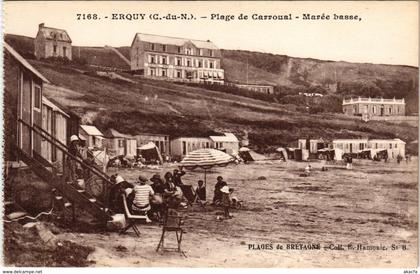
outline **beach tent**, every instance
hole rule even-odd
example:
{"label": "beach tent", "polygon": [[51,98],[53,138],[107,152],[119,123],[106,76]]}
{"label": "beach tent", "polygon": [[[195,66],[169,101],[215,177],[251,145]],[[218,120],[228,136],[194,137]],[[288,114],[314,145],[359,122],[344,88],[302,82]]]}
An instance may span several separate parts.
{"label": "beach tent", "polygon": [[285,161],[287,161],[288,156],[287,153],[286,149],[281,147],[277,148],[276,150],[280,155],[281,158]]}
{"label": "beach tent", "polygon": [[245,162],[254,161],[254,160],[250,154],[250,149],[246,147],[241,147],[239,150],[238,154]]}
{"label": "beach tent", "polygon": [[163,159],[157,147],[154,142],[150,142],[146,144],[137,148],[137,154],[142,156],[146,161],[146,163],[156,162],[157,160],[161,163],[163,163]]}
{"label": "beach tent", "polygon": [[332,160],[341,161],[344,153],[344,151],[340,149],[331,149],[325,148],[317,151],[318,155],[318,158],[323,158],[319,156],[321,155],[327,160]]}
{"label": "beach tent", "polygon": [[267,160],[267,156],[266,158],[264,155],[257,153],[254,151],[250,150],[249,153],[254,160],[255,161],[260,161]]}

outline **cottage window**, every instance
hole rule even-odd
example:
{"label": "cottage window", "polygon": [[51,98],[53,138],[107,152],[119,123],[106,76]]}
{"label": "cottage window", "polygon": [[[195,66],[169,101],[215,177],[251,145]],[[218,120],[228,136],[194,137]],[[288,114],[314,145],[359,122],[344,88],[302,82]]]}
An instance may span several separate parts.
{"label": "cottage window", "polygon": [[162,49],[165,53],[167,50],[167,46],[166,45],[162,45]]}
{"label": "cottage window", "polygon": [[53,50],[54,56],[57,52],[57,47],[55,44],[53,47]]}
{"label": "cottage window", "polygon": [[118,142],[118,146],[119,148],[123,148],[124,146],[124,140],[123,139],[119,139]]}
{"label": "cottage window", "polygon": [[392,149],[392,143],[390,143],[389,146],[390,149]]}
{"label": "cottage window", "polygon": [[395,143],[394,147],[397,148],[397,143]]}
{"label": "cottage window", "polygon": [[63,47],[63,57],[67,57],[67,48],[65,47]]}
{"label": "cottage window", "polygon": [[35,109],[40,110],[41,108],[41,99],[42,101],[41,92],[41,87],[39,86],[35,86],[34,93],[34,107]]}

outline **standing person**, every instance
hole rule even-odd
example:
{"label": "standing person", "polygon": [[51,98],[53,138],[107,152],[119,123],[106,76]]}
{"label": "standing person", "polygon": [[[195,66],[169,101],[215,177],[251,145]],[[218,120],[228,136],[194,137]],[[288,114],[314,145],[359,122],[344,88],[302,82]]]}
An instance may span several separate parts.
{"label": "standing person", "polygon": [[347,169],[352,169],[352,158],[353,157],[349,156],[347,158]]}
{"label": "standing person", "polygon": [[397,156],[397,162],[399,165],[402,159],[402,157],[399,153]]}
{"label": "standing person", "polygon": [[[77,179],[77,161],[72,158],[73,157],[68,156],[67,158],[68,164],[68,177],[67,179],[74,183]],[[68,151],[72,156],[81,158],[81,155],[79,149],[79,140],[78,136],[74,135],[73,134],[70,138],[70,143]]]}
{"label": "standing person", "polygon": [[201,202],[205,202],[206,200],[206,186],[205,188],[203,180],[198,180],[198,185],[195,191],[198,198]]}
{"label": "standing person", "polygon": [[221,201],[222,197],[222,195],[221,191],[220,191],[222,187],[227,186],[227,183],[224,181],[222,176],[218,176],[217,179],[217,181],[215,185],[214,195],[213,200],[213,204],[217,204],[216,203]]}
{"label": "standing person", "polygon": [[183,183],[181,177],[186,174],[186,172],[182,170],[182,166],[180,171],[177,169],[176,168],[173,172],[173,181],[176,186],[180,186],[184,184]]}
{"label": "standing person", "polygon": [[150,199],[154,194],[154,192],[151,186],[145,183],[149,180],[145,177],[146,176],[140,175],[138,179],[138,183],[134,186],[134,198],[132,206],[132,210],[135,215],[137,211],[138,212],[146,212],[146,222],[149,223],[151,222],[147,215],[147,210],[148,212],[151,208],[150,203]]}
{"label": "standing person", "polygon": [[231,205],[230,190],[228,186],[226,185],[227,186],[223,186],[220,190],[222,198],[222,204],[224,211],[224,217],[226,218],[230,218],[232,217],[229,211]]}

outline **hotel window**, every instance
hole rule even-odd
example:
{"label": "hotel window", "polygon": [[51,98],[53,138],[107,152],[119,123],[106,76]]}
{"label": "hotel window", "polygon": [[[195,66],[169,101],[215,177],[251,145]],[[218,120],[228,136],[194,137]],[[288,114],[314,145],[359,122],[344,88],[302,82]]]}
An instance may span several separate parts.
{"label": "hotel window", "polygon": [[390,143],[389,146],[390,149],[392,149],[392,143]]}
{"label": "hotel window", "polygon": [[150,63],[153,64],[155,63],[155,57],[150,55]]}
{"label": "hotel window", "polygon": [[187,61],[187,67],[191,67],[191,61],[189,58]]}
{"label": "hotel window", "polygon": [[182,66],[182,59],[181,58],[177,58],[176,60],[177,66]]}
{"label": "hotel window", "polygon": [[213,50],[209,50],[209,54],[212,58],[213,56]]}
{"label": "hotel window", "polygon": [[55,44],[53,47],[53,53],[56,54],[57,52],[57,47]]}
{"label": "hotel window", "polygon": [[186,53],[187,55],[191,55],[191,51],[192,52],[191,48],[186,48]]}
{"label": "hotel window", "polygon": [[63,47],[63,57],[67,57],[67,48],[65,47]]}
{"label": "hotel window", "polygon": [[167,46],[166,45],[162,45],[162,49],[165,53],[167,50]]}
{"label": "hotel window", "polygon": [[212,70],[213,66],[213,62],[209,62],[209,66]]}
{"label": "hotel window", "polygon": [[164,55],[162,58],[162,64],[166,64],[165,65],[167,64],[166,59],[166,58]]}
{"label": "hotel window", "polygon": [[177,70],[176,75],[177,73],[177,78],[182,78],[182,72],[179,70]]}
{"label": "hotel window", "polygon": [[151,50],[154,51],[155,49],[155,44],[153,43],[151,43]]}
{"label": "hotel window", "polygon": [[164,77],[168,76],[167,75],[167,70],[166,69],[162,69],[161,75]]}
{"label": "hotel window", "polygon": [[202,61],[198,61],[198,67],[200,67],[201,69],[202,65]]}
{"label": "hotel window", "polygon": [[150,69],[150,76],[154,76],[155,74],[155,69]]}
{"label": "hotel window", "polygon": [[177,52],[180,53],[181,53],[181,47],[178,46],[177,48]]}
{"label": "hotel window", "polygon": [[203,54],[203,50],[201,49],[197,50],[199,51],[199,55],[202,56]]}

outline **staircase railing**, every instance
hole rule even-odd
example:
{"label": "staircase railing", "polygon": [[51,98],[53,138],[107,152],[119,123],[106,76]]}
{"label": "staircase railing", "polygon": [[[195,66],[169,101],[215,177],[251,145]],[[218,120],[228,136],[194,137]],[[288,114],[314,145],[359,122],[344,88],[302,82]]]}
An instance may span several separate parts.
{"label": "staircase railing", "polygon": [[32,126],[27,123],[21,119],[16,120],[22,124],[26,127],[32,132],[40,136],[42,140],[46,141],[52,145],[56,149],[60,150],[63,154],[63,169],[67,168],[65,164],[65,158],[70,159],[80,164],[83,169],[87,170],[101,179],[103,192],[102,199],[102,203],[108,207],[108,201],[107,197],[109,188],[113,185],[108,175],[107,175],[95,167],[87,164],[80,158],[71,154],[68,150],[67,146],[58,140],[49,133],[40,127],[36,125]]}

